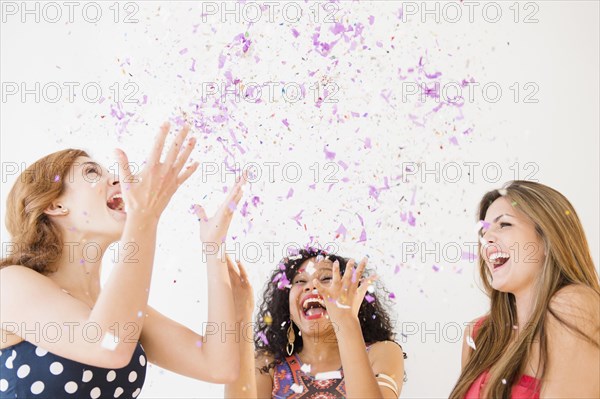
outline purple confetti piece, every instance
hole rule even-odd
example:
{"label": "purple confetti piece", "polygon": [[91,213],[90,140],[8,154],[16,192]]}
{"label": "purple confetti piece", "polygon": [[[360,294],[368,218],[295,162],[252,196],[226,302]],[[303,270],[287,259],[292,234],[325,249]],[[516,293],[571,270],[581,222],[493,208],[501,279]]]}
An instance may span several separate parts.
{"label": "purple confetti piece", "polygon": [[375,298],[372,296],[368,294],[367,295],[366,293],[365,298],[367,301],[367,302],[371,303],[375,301]]}
{"label": "purple confetti piece", "polygon": [[58,175],[57,174],[54,178],[54,182],[58,182],[60,180],[60,176]]}
{"label": "purple confetti piece", "polygon": [[249,205],[248,201],[245,201],[242,207],[241,212],[240,212],[243,217],[246,217],[248,214],[248,205]]}
{"label": "purple confetti piece", "polygon": [[338,236],[342,235],[344,239],[346,238],[347,230],[343,224],[340,224],[340,225],[336,231],[336,236]]}
{"label": "purple confetti piece", "polygon": [[432,268],[435,272],[438,272],[440,269],[440,267],[436,265],[433,265]]}
{"label": "purple confetti piece", "polygon": [[292,218],[291,219],[295,221],[299,225],[297,226],[302,226],[302,223],[301,225],[300,220],[302,219],[302,215],[303,211],[302,209],[299,213]]}
{"label": "purple confetti piece", "polygon": [[333,152],[328,151],[326,145],[323,149],[326,157],[326,159],[333,160],[335,159],[336,154]]}
{"label": "purple confetti piece", "polygon": [[394,293],[392,292],[390,292],[389,297],[391,299],[395,299],[396,297]]}
{"label": "purple confetti piece", "polygon": [[265,332],[260,331],[259,330],[258,335],[261,340],[265,345],[269,345],[268,339],[264,333]]}

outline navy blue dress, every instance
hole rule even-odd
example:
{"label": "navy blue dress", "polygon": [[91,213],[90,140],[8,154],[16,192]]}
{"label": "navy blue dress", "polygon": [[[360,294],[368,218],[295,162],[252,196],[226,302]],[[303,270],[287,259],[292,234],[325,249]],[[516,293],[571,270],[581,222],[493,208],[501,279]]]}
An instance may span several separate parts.
{"label": "navy blue dress", "polygon": [[91,366],[58,356],[26,341],[17,344],[0,350],[0,398],[49,398],[53,399],[66,398],[134,398],[139,395],[145,379],[147,363],[145,353],[139,342],[130,362],[126,367],[119,369],[110,369]]}

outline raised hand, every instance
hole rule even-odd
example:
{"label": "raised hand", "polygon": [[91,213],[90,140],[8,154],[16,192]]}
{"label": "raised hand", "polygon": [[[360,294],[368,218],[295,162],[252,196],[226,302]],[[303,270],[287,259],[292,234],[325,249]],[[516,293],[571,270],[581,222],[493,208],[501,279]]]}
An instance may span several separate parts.
{"label": "raised hand", "polygon": [[125,209],[128,214],[141,214],[145,217],[158,220],[177,188],[187,180],[198,167],[198,161],[183,170],[184,166],[190,155],[196,142],[196,138],[191,138],[183,149],[181,149],[190,129],[187,125],[183,127],[175,139],[165,158],[164,162],[160,161],[166,137],[170,129],[170,124],[164,123],[154,142],[154,146],[142,170],[137,176],[131,172],[127,155],[120,149],[116,150],[119,165],[120,181]]}
{"label": "raised hand", "polygon": [[245,268],[240,261],[235,262],[227,255],[227,263],[232,289],[236,312],[236,318],[238,322],[249,321],[252,319],[252,315],[254,308],[254,297],[253,290],[248,278]]}
{"label": "raised hand", "polygon": [[247,180],[244,174],[230,190],[225,200],[214,215],[210,218],[208,218],[204,209],[201,205],[195,204],[193,209],[200,223],[200,237],[202,242],[206,244],[214,244],[218,246],[225,241],[228,229],[232,220],[234,211],[243,195],[242,187]]}
{"label": "raised hand", "polygon": [[362,279],[362,275],[366,267],[367,262],[367,258],[364,258],[355,270],[355,262],[352,258],[347,263],[344,275],[342,277],[337,259],[333,264],[333,277],[330,284],[323,284],[318,279],[314,279],[313,283],[317,290],[324,298],[328,315],[333,322],[341,317],[351,316],[357,318],[359,310],[367,292],[369,285],[378,277],[372,276],[366,279]]}

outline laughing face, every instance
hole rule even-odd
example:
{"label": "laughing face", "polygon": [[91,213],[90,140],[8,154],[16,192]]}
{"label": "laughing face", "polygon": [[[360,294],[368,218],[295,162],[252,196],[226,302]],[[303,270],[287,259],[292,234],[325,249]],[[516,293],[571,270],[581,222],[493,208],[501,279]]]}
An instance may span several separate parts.
{"label": "laughing face", "polygon": [[499,197],[488,208],[485,217],[485,226],[482,232],[482,239],[481,254],[492,276],[492,288],[504,292],[516,293],[531,286],[542,271],[544,259],[544,244],[536,229],[534,224],[528,217],[518,210],[518,206],[513,207],[507,198]]}
{"label": "laughing face", "polygon": [[303,335],[309,336],[325,332],[331,328],[331,324],[325,308],[325,300],[317,291],[312,283],[313,279],[318,279],[322,284],[327,285],[331,283],[333,274],[332,269],[333,263],[326,258],[319,261],[315,257],[306,260],[301,266],[291,282],[292,286],[289,293],[289,302],[291,319],[301,331]]}
{"label": "laughing face", "polygon": [[112,173],[87,157],[78,157],[63,181],[65,191],[53,202],[57,208],[69,210],[64,216],[55,217],[55,221],[68,231],[75,232],[86,237],[95,237],[112,242],[120,238],[126,217],[126,212],[121,193],[121,186]]}

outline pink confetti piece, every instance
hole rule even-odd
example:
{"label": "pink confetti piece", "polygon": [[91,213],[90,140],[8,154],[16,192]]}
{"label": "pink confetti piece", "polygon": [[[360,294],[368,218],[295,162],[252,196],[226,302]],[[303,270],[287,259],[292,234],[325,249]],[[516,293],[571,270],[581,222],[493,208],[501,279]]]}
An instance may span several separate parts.
{"label": "pink confetti piece", "polygon": [[364,141],[364,145],[363,147],[364,149],[368,149],[372,148],[371,141],[372,140],[368,137],[366,137]]}
{"label": "pink confetti piece", "polygon": [[300,33],[295,29],[292,29],[292,33],[295,38],[299,37]]}
{"label": "pink confetti piece", "polygon": [[179,53],[181,55],[183,55],[187,53],[188,51],[188,49],[186,48],[184,48],[180,50]]}
{"label": "pink confetti piece", "polygon": [[54,178],[54,182],[56,182],[60,181],[60,176],[58,175],[57,174]]}
{"label": "pink confetti piece", "polygon": [[294,192],[293,188],[290,188],[287,194],[286,199],[288,199],[292,197],[294,193]]}
{"label": "pink confetti piece", "polygon": [[288,118],[284,119],[283,118],[282,122],[285,126],[289,128],[289,123],[287,119]]}
{"label": "pink confetti piece", "polygon": [[433,265],[432,268],[435,272],[438,272],[440,269],[440,267],[436,265]]}
{"label": "pink confetti piece", "polygon": [[372,296],[368,294],[367,295],[366,293],[365,298],[367,301],[367,302],[371,303],[375,301],[375,298]]}
{"label": "pink confetti piece", "polygon": [[456,137],[454,136],[452,136],[449,140],[451,144],[456,145],[458,145],[458,141]]}
{"label": "pink confetti piece", "polygon": [[395,292],[390,292],[389,294],[389,298],[391,299],[395,299],[396,297],[394,293]]}

